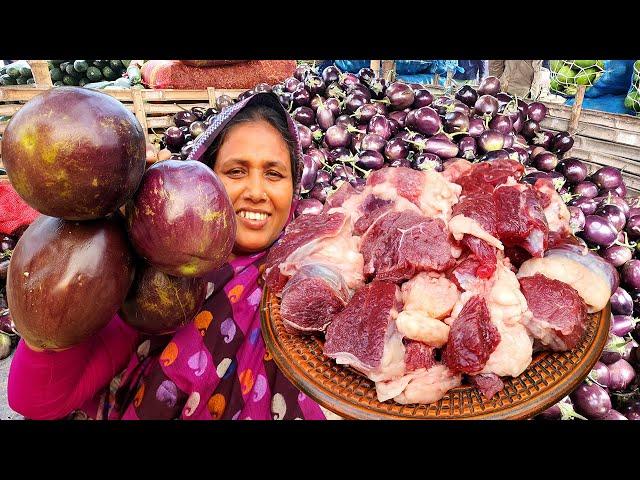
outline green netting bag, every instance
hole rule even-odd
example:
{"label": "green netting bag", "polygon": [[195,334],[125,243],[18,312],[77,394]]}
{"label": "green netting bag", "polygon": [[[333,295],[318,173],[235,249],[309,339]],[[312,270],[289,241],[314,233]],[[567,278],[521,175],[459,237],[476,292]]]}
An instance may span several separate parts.
{"label": "green netting bag", "polygon": [[551,60],[550,65],[551,75],[550,90],[555,93],[568,97],[574,97],[580,85],[585,85],[587,90],[597,82],[600,77],[605,71],[605,60]]}
{"label": "green netting bag", "polygon": [[630,87],[624,102],[626,108],[635,112],[640,116],[640,60],[636,60],[634,64]]}

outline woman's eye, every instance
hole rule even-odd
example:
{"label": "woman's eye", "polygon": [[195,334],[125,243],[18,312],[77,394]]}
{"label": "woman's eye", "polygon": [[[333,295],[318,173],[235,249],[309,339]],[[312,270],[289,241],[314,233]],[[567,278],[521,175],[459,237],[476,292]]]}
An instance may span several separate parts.
{"label": "woman's eye", "polygon": [[269,171],[267,174],[268,176],[276,178],[281,178],[282,176],[279,172],[275,171]]}
{"label": "woman's eye", "polygon": [[228,172],[228,175],[233,176],[238,176],[243,174],[241,173],[243,173],[241,169],[233,169]]}

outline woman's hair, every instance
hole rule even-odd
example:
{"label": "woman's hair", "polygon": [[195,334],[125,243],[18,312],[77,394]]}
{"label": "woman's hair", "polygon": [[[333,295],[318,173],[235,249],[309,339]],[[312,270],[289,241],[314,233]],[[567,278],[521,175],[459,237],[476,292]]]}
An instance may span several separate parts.
{"label": "woman's hair", "polygon": [[287,120],[277,111],[271,107],[260,104],[252,104],[244,108],[229,121],[218,135],[208,150],[206,157],[206,162],[213,168],[220,146],[222,145],[229,131],[235,126],[241,123],[260,121],[265,121],[275,128],[281,135],[287,146],[290,155],[290,159],[293,182],[295,183],[296,175],[296,143],[289,130]]}

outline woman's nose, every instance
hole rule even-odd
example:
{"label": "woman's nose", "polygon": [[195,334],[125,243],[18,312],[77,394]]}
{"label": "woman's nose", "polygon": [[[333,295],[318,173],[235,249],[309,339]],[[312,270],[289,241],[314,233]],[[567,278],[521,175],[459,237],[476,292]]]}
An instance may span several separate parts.
{"label": "woman's nose", "polygon": [[267,194],[263,184],[262,178],[257,175],[253,175],[248,179],[248,183],[245,189],[245,197],[250,200],[256,202],[265,201],[267,198]]}

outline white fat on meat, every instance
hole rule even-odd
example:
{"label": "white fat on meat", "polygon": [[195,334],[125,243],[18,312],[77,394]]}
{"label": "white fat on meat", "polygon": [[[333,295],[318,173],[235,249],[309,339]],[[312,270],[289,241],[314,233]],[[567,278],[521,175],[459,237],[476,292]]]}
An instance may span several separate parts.
{"label": "white fat on meat", "polygon": [[447,342],[450,327],[441,320],[448,316],[458,300],[460,295],[455,285],[442,275],[433,276],[423,272],[403,284],[401,289],[404,308],[396,320],[397,328],[405,337],[422,342],[435,347],[441,347]]}
{"label": "white fat on meat", "polygon": [[448,339],[450,327],[442,321],[428,316],[424,311],[403,310],[398,316],[396,323],[399,332],[409,339],[420,341],[431,346],[439,348],[445,345]]}
{"label": "white fat on meat", "polygon": [[429,316],[436,319],[443,319],[449,314],[458,300],[460,295],[455,285],[442,275],[435,277],[423,272],[403,284],[401,288],[404,310],[418,310],[423,311]]}
{"label": "white fat on meat", "polygon": [[444,170],[442,174],[447,181],[452,182],[457,182],[460,178],[466,174],[473,168],[473,164],[469,161],[464,159],[456,159],[445,162],[444,166]]}
{"label": "white fat on meat", "polygon": [[444,365],[438,364],[426,370],[422,368],[414,371],[398,379],[388,382],[380,383],[376,383],[376,390],[379,401],[385,401],[393,398],[396,402],[401,404],[424,403],[431,403],[436,402],[442,398],[451,389],[461,385],[463,375],[455,374]]}
{"label": "white fat on meat", "polygon": [[360,238],[352,235],[349,222],[345,222],[344,226],[337,236],[315,240],[301,247],[292,253],[279,267],[282,274],[288,277],[293,276],[301,266],[308,264],[323,263],[334,267],[340,272],[349,288],[355,290],[364,285],[364,278],[363,274],[364,264],[363,257],[359,250],[360,244]]}
{"label": "white fat on meat", "polygon": [[528,277],[539,273],[551,279],[562,281],[575,289],[586,304],[589,313],[600,311],[607,305],[611,294],[611,288],[604,278],[590,269],[571,259],[554,256],[555,257],[535,258],[529,259],[522,264],[517,274],[518,278]]}
{"label": "white fat on meat", "polygon": [[515,377],[521,374],[530,364],[532,360],[533,348],[533,340],[529,335],[523,324],[517,324],[509,326],[504,324],[502,321],[491,318],[492,322],[497,328],[501,338],[499,343],[494,351],[490,356],[484,368],[480,373],[492,373],[499,376],[510,376]]}
{"label": "white fat on meat", "polygon": [[448,224],[449,231],[457,241],[461,241],[465,234],[469,234],[485,241],[489,244],[501,250],[505,250],[501,241],[490,234],[475,220],[460,214],[451,218]]}
{"label": "white fat on meat", "polygon": [[570,221],[570,212],[551,182],[541,182],[536,184],[535,189],[545,195],[550,201],[550,203],[543,211],[549,227],[549,231],[554,232],[571,232]]}
{"label": "white fat on meat", "polygon": [[462,191],[462,187],[454,183],[448,181],[441,173],[431,170],[423,171],[425,177],[425,181],[420,198],[420,208],[425,216],[432,218],[440,218],[447,223],[451,217],[452,206],[456,204]]}

